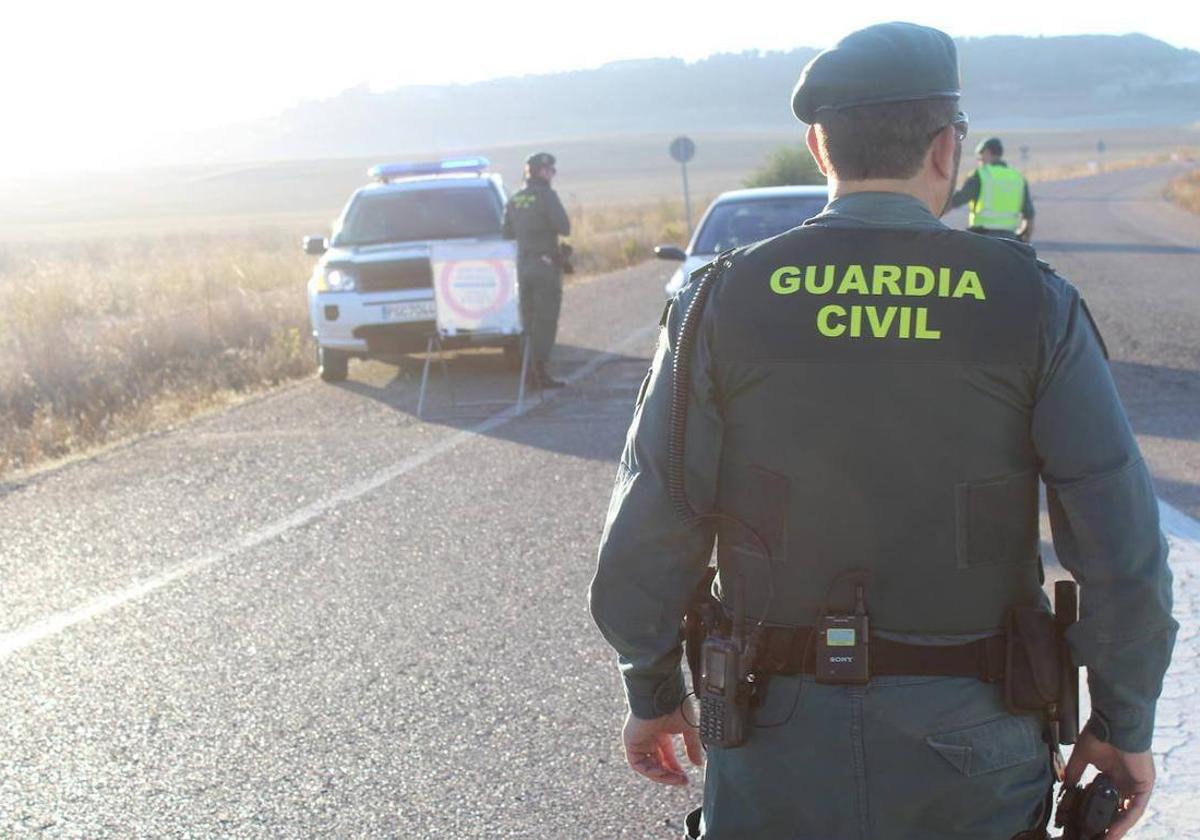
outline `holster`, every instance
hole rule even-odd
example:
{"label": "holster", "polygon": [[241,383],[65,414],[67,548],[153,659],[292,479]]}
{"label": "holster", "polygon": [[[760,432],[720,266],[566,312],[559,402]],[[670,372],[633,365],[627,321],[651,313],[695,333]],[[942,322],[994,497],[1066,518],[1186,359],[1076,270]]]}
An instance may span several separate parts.
{"label": "holster", "polygon": [[1042,609],[1033,607],[1014,607],[1009,611],[1006,629],[1007,640],[1004,688],[1006,707],[1014,714],[1037,712],[1053,712],[1059,702],[1062,685],[1061,650],[1054,615]]}

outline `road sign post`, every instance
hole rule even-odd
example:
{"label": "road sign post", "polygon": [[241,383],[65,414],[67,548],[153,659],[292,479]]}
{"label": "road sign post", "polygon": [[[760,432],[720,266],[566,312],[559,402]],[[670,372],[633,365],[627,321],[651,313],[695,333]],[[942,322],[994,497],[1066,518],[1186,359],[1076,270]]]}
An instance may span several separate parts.
{"label": "road sign post", "polygon": [[672,141],[669,147],[669,152],[672,158],[680,163],[681,167],[686,219],[688,227],[689,239],[692,233],[692,218],[687,170],[687,164],[695,155],[695,143],[688,136],[679,136]]}

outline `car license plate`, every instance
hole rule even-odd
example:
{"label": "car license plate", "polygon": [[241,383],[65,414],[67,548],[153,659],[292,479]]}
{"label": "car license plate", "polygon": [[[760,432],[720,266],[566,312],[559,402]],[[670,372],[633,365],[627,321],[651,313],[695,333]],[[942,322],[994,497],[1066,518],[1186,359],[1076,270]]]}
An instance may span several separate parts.
{"label": "car license plate", "polygon": [[434,320],[436,316],[436,307],[434,301],[430,300],[416,301],[400,302],[381,305],[381,319],[390,322],[408,322]]}

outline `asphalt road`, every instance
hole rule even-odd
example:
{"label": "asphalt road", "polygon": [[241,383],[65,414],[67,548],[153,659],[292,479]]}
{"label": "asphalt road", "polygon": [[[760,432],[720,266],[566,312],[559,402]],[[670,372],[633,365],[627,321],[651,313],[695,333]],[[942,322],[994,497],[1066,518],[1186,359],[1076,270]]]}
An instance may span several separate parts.
{"label": "asphalt road", "polygon": [[[480,353],[453,360],[455,406],[444,382],[435,378],[430,420],[414,418],[417,365],[357,364],[343,387],[308,381],[188,425],[0,488],[0,837],[675,837],[700,788],[662,789],[634,777],[623,765],[617,738],[623,705],[612,657],[589,621],[585,592],[632,400],[651,353],[667,267],[650,264],[573,284],[566,299],[557,370],[574,378],[570,388],[522,414],[480,401],[505,397],[511,384],[497,355]],[[1036,188],[1043,255],[1083,289],[1107,338],[1123,394],[1164,498],[1195,516],[1200,510],[1200,277],[1200,223],[1157,199],[1167,169],[1133,171]]]}
{"label": "asphalt road", "polygon": [[1159,496],[1193,517],[1200,517],[1200,218],[1165,201],[1162,194],[1167,179],[1182,170],[1173,165],[1148,169],[1136,169],[1077,180],[1034,185],[1036,245],[1040,256],[1080,288],[1109,348],[1113,371],[1145,456],[1153,471]]}

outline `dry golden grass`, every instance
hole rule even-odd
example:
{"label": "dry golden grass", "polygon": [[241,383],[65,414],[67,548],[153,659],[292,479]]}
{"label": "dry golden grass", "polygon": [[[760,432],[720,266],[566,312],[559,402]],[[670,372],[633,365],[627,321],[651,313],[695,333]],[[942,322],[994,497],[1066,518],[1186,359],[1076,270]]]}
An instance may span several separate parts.
{"label": "dry golden grass", "polygon": [[[688,234],[682,201],[662,200],[652,202],[630,202],[594,207],[572,209],[572,242],[576,252],[574,260],[577,270],[583,274],[593,274],[628,267],[652,257],[654,246],[661,244],[686,245]],[[698,200],[693,203],[694,223],[707,204],[709,200]]]}
{"label": "dry golden grass", "polygon": [[1170,182],[1166,191],[1167,198],[1183,208],[1200,215],[1200,170],[1195,170],[1177,177]]}
{"label": "dry golden grass", "polygon": [[10,246],[0,249],[0,474],[167,425],[253,389],[311,372],[314,358],[307,328],[303,284],[311,267],[291,236],[263,234],[238,237],[135,238],[106,244],[92,243],[57,246]]}
{"label": "dry golden grass", "polygon": [[[314,372],[314,352],[307,317],[304,285],[314,260],[303,255],[293,232],[266,231],[231,235],[220,233],[0,245],[0,475],[174,424],[251,392]],[[584,275],[626,267],[649,258],[656,243],[686,244],[687,232],[680,201],[591,207],[573,214],[577,270]]]}
{"label": "dry golden grass", "polygon": [[1105,161],[1094,160],[1054,166],[1033,167],[1023,173],[1030,182],[1039,182],[1063,180],[1156,165],[1196,156],[1200,151],[1193,148],[1181,148],[1172,150]]}

